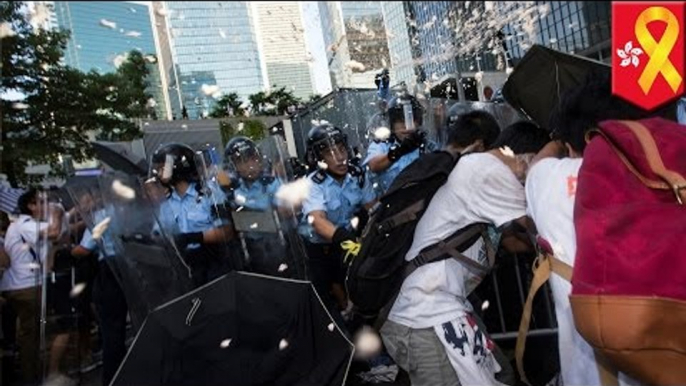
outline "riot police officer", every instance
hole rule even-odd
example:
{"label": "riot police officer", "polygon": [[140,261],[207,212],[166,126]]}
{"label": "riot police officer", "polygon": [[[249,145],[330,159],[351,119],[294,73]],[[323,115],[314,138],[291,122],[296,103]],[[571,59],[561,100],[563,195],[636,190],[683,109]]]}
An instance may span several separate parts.
{"label": "riot police officer", "polygon": [[226,196],[217,185],[210,181],[203,181],[200,177],[196,164],[194,151],[186,145],[175,143],[160,146],[152,156],[151,175],[168,188],[167,198],[161,203],[159,219],[164,229],[173,233],[175,245],[191,268],[194,285],[199,286],[233,269],[239,268],[231,256],[228,245],[234,235],[228,217],[228,212],[225,208]]}
{"label": "riot police officer", "polygon": [[[239,211],[234,216],[244,216],[249,213],[259,214],[256,218],[275,225],[277,216],[276,209],[275,195],[281,185],[281,181],[273,175],[271,161],[262,155],[256,144],[247,137],[239,136],[228,141],[225,150],[225,160],[230,178],[229,193],[229,201],[233,209]],[[279,275],[279,265],[286,260],[285,238],[279,236],[278,229],[271,230],[259,229],[260,221],[254,223],[256,229],[248,231],[239,231],[243,245],[243,250],[247,269],[254,272],[271,275]]]}
{"label": "riot police officer", "polygon": [[391,99],[386,112],[391,136],[384,137],[372,132],[372,141],[369,146],[363,165],[368,167],[372,174],[379,193],[384,193],[391,185],[394,180],[403,169],[419,157],[423,152],[434,150],[435,145],[426,139],[426,133],[421,130],[424,109],[414,97],[404,92]]}
{"label": "riot police officer", "polygon": [[332,309],[337,302],[338,307],[344,309],[348,306],[344,289],[343,246],[345,241],[355,240],[355,225],[353,219],[358,211],[365,211],[371,208],[375,200],[375,195],[365,175],[364,169],[353,163],[352,152],[348,145],[347,137],[340,129],[329,124],[324,124],[315,127],[308,133],[307,152],[308,164],[317,165],[317,170],[307,177],[312,182],[309,194],[303,204],[304,217],[299,230],[303,238],[309,258],[309,270],[312,281],[320,294]]}

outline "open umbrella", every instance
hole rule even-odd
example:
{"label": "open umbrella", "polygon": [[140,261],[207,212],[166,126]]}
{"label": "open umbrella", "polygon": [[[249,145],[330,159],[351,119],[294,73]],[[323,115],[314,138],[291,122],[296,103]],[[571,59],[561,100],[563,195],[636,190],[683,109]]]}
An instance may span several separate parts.
{"label": "open umbrella", "polygon": [[[542,127],[548,127],[550,114],[558,104],[562,95],[569,90],[584,83],[588,75],[592,73],[609,75],[612,69],[609,65],[584,57],[565,53],[553,50],[540,45],[534,45],[516,66],[503,87],[502,93],[507,102]],[[676,102],[667,105],[651,114],[673,120],[676,118]]]}
{"label": "open umbrella", "polygon": [[533,45],[516,66],[503,87],[502,94],[508,103],[525,114],[542,127],[548,127],[550,113],[559,102],[561,95],[567,90],[583,83],[590,72],[605,72],[609,74],[611,70],[611,66],[584,57],[568,54],[550,49],[540,45]]}
{"label": "open umbrella", "polygon": [[95,157],[112,168],[112,169],[126,173],[130,175],[145,176],[147,172],[146,167],[143,166],[144,161],[136,163],[127,155],[125,149],[116,149],[103,143],[93,142],[92,145],[96,155]]}
{"label": "open umbrella", "polygon": [[272,277],[241,272],[232,272],[157,309],[148,316],[111,385],[228,385],[237,386],[260,385],[343,385],[354,353],[354,347],[334,322],[310,282]]}

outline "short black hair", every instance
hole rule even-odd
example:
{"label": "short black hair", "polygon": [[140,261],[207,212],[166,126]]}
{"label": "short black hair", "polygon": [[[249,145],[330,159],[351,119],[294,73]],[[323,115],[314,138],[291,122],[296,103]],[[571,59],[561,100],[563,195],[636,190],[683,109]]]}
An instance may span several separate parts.
{"label": "short black hair", "polygon": [[602,121],[611,119],[616,120],[635,120],[645,118],[649,113],[617,97],[612,95],[610,77],[608,72],[591,72],[582,84],[565,92],[562,96],[559,103],[551,114],[549,126],[553,133],[554,138],[570,145],[576,152],[583,153],[586,145],[585,135]]}
{"label": "short black hair", "polygon": [[550,141],[550,134],[544,129],[532,122],[528,121],[518,121],[505,128],[492,145],[493,149],[499,148],[507,146],[516,154],[537,153]]}
{"label": "short black hair", "polygon": [[38,196],[38,190],[35,188],[31,188],[21,195],[18,200],[18,206],[20,214],[29,215],[33,215],[29,207],[30,204],[35,204],[37,200]]}
{"label": "short black hair", "polygon": [[471,145],[478,140],[482,140],[485,147],[489,148],[496,139],[500,133],[500,128],[498,123],[494,117],[487,111],[476,110],[459,116],[458,118],[453,120],[449,119],[447,124],[448,136],[448,143],[455,146],[466,147]]}

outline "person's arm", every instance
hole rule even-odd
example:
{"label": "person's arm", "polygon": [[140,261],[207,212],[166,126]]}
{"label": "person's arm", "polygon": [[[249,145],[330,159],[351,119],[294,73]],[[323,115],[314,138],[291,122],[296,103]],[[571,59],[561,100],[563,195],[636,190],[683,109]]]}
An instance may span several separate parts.
{"label": "person's arm", "polygon": [[89,256],[89,255],[93,252],[80,245],[76,245],[71,251],[72,256],[76,257],[77,258],[81,258]]}
{"label": "person's arm", "polygon": [[2,245],[0,245],[0,271],[6,269],[10,267],[10,258],[9,256]]}
{"label": "person's arm", "polygon": [[332,240],[337,228],[333,223],[329,221],[324,211],[313,211],[308,214],[308,221],[310,221],[313,228],[316,233],[327,241],[332,241]]}
{"label": "person's arm", "polygon": [[230,225],[226,225],[208,230],[202,233],[202,244],[216,244],[228,241],[234,238],[234,228]]}
{"label": "person's arm", "polygon": [[503,229],[501,240],[501,245],[508,253],[526,253],[534,251],[534,247],[531,243],[531,240],[527,232],[527,217],[525,216],[515,220],[508,226]]}
{"label": "person's arm", "polygon": [[389,159],[388,154],[382,154],[369,159],[368,164],[369,168],[372,172],[379,173],[385,171],[394,163]]}
{"label": "person's arm", "polygon": [[564,144],[559,140],[555,140],[550,142],[540,150],[536,156],[532,160],[528,166],[531,167],[541,160],[547,158],[559,158],[563,156],[566,152],[566,148]]}

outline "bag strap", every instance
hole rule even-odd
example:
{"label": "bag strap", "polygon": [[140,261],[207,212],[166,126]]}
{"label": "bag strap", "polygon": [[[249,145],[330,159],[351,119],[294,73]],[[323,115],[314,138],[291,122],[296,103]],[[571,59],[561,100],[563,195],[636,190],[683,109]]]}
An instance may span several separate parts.
{"label": "bag strap", "polygon": [[[475,224],[457,232],[452,236],[424,250],[408,264],[408,269],[412,270],[404,276],[407,277],[419,267],[426,264],[448,258],[454,259],[478,275],[484,275],[488,273],[495,260],[495,251],[488,235],[486,226],[482,224]],[[481,235],[485,244],[489,261],[489,266],[485,266],[463,255],[460,250],[466,242],[478,235]]]}
{"label": "bag strap", "polygon": [[555,273],[567,281],[571,283],[572,273],[572,268],[571,266],[556,258],[552,254],[540,253],[534,262],[533,271],[534,275],[532,281],[522,313],[517,338],[515,350],[515,356],[517,369],[523,382],[530,386],[532,386],[525,374],[523,363],[523,359],[526,343],[527,335],[529,330],[533,303],[534,298],[539,289],[549,280],[551,272]]}
{"label": "bag strap", "polygon": [[[413,259],[407,264],[403,274],[403,278],[400,282],[402,287],[403,281],[421,266],[431,263],[444,260],[452,257],[457,261],[464,264],[475,264],[480,269],[484,269],[483,266],[463,255],[458,249],[462,249],[465,243],[480,234],[484,239],[489,260],[489,262],[494,262],[495,256],[495,250],[486,232],[487,227],[483,224],[474,224],[456,233],[456,234],[447,240],[452,246],[450,254],[445,251],[441,251],[441,253],[434,253],[430,256],[424,255],[421,259],[422,253]],[[373,326],[378,332],[387,319],[389,314],[399,295],[399,289],[384,307],[380,311]],[[446,241],[445,245],[449,244]]]}
{"label": "bag strap", "polygon": [[412,204],[401,211],[381,222],[376,226],[377,232],[380,234],[386,233],[396,227],[404,224],[419,219],[418,215],[425,207],[425,201],[426,200],[422,199]]}
{"label": "bag strap", "polygon": [[672,189],[679,204],[683,205],[686,200],[686,180],[682,175],[675,171],[667,169],[663,161],[654,138],[648,129],[642,123],[635,121],[622,121],[633,133],[637,138],[642,147],[651,170],[657,175],[667,182],[671,191]]}
{"label": "bag strap", "polygon": [[636,121],[619,121],[632,132],[639,142],[652,171],[664,181],[655,180],[644,175],[640,172],[610,138],[600,130],[595,130],[591,133],[601,135],[615,152],[628,169],[645,185],[651,189],[668,190],[672,190],[679,204],[683,205],[686,200],[686,180],[680,173],[667,169],[665,166],[656,143],[650,131],[642,124]]}

